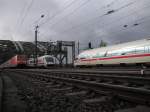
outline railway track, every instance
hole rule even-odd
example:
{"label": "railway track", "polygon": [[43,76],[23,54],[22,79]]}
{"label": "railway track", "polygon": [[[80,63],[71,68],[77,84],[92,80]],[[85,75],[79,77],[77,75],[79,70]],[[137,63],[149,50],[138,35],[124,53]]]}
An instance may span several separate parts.
{"label": "railway track", "polygon": [[[124,71],[117,72],[117,71],[111,73],[111,71],[98,72],[94,73],[90,72],[85,72],[85,71],[83,72],[79,71],[81,72],[76,71],[78,72],[72,71],[63,71],[59,70],[61,71],[56,70],[58,71],[53,70],[49,71],[48,69],[48,71],[42,70],[28,70],[30,71],[26,70],[20,70],[22,71],[30,73],[31,72],[44,74],[56,76],[63,77],[63,76],[65,77],[81,79],[90,80],[100,81],[103,82],[110,81],[118,83],[127,83],[125,84],[130,83],[130,84],[132,83],[143,86],[145,85],[149,86],[150,84],[150,77],[146,77],[146,75],[142,76],[144,75],[135,75],[140,72],[138,71],[132,71],[130,72],[128,71],[124,73]],[[148,73],[147,76],[149,76]]]}
{"label": "railway track", "polygon": [[2,112],[2,102],[3,92],[2,94],[3,88],[3,83],[1,74],[1,70],[0,72],[0,112]]}
{"label": "railway track", "polygon": [[18,91],[11,79],[8,76],[4,75],[2,74],[4,73],[0,73],[0,112],[25,112],[26,107],[23,101],[21,101],[19,96],[18,95]]}
{"label": "railway track", "polygon": [[90,74],[94,75],[92,74],[103,75],[113,75],[128,76],[135,76],[144,77],[142,76],[147,77],[149,77],[150,71],[149,69],[131,69],[133,70],[129,69],[131,70],[127,69],[121,70],[117,69],[119,70],[113,70],[115,69],[111,70],[107,69],[109,70],[104,70],[88,69],[22,69],[22,71],[31,72],[46,73],[50,73],[48,72],[53,73],[51,72],[56,73],[63,73],[61,72],[66,73],[70,73],[74,74],[74,73],[78,74],[76,73],[81,74]]}
{"label": "railway track", "polygon": [[58,82],[66,83],[67,84],[71,84],[75,86],[81,87],[90,90],[96,91],[100,93],[102,92],[116,95],[125,100],[127,100],[132,101],[136,103],[139,102],[140,104],[144,104],[149,105],[150,103],[150,88],[149,86],[150,82],[150,78],[138,77],[119,76],[105,75],[93,75],[85,74],[73,73],[75,74],[64,72],[52,72],[48,73],[48,71],[45,75],[45,73],[41,74],[42,73],[36,73],[30,72],[30,73],[23,71],[17,71],[17,72],[28,75],[28,76],[38,78],[42,80],[55,80]]}
{"label": "railway track", "polygon": [[[150,79],[147,77],[128,76],[112,75],[104,74],[106,75],[91,74],[83,73],[67,72],[69,71],[64,72],[58,70],[52,71],[54,70],[45,71],[47,70],[35,70],[31,69],[33,70],[8,70],[5,72],[11,73],[10,77],[14,77],[14,80],[19,81],[18,85],[21,86],[20,85],[24,86],[24,93],[26,97],[30,101],[33,106],[34,102],[39,102],[40,104],[46,102],[45,99],[47,99],[47,106],[48,105],[52,105],[51,109],[49,110],[55,110],[54,112],[58,109],[60,111],[62,108],[62,112],[65,112],[69,110],[72,112],[100,112],[98,111],[105,112],[123,112],[122,110],[126,108],[130,108],[128,109],[132,111],[126,111],[129,112],[137,112],[131,110],[135,110],[139,109],[138,105],[145,105],[144,108],[143,107],[139,107],[143,110],[146,109],[146,110],[141,112],[149,112],[150,100],[150,90],[149,85]],[[35,94],[32,87],[31,89],[27,89],[26,85],[30,84],[28,83],[29,79],[32,84],[28,86],[30,87],[34,86],[35,90]],[[40,111],[38,103],[35,103],[35,107],[37,111]],[[30,92],[28,93],[29,90],[33,92],[33,96],[29,96],[27,95],[32,93]],[[46,106],[45,106],[42,108],[50,108]],[[35,97],[35,99],[29,99],[33,97]],[[51,91],[49,92],[43,92],[45,91]],[[70,106],[65,106],[65,105],[69,105]],[[50,104],[48,102],[51,101]],[[51,96],[46,96],[49,95]]]}

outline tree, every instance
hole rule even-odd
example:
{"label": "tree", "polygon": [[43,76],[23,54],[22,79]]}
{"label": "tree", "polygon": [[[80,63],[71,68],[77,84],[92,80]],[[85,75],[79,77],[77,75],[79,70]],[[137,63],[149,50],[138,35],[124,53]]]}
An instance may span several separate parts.
{"label": "tree", "polygon": [[107,45],[107,43],[102,40],[101,41],[99,46],[102,47],[106,47]]}

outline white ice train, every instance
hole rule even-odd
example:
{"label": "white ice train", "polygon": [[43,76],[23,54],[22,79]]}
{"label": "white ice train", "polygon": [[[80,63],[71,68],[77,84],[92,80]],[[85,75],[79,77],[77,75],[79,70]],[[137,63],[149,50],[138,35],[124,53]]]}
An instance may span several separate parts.
{"label": "white ice train", "polygon": [[[41,56],[37,58],[37,66],[39,67],[43,67],[54,66],[55,62],[55,58],[53,56],[49,55],[43,55],[45,56]],[[27,62],[27,66],[34,67],[35,65],[35,63],[34,58],[30,58]]]}
{"label": "white ice train", "polygon": [[80,53],[75,60],[74,63],[75,66],[95,66],[112,65],[118,65],[123,64],[121,65],[133,64],[144,65],[142,64],[149,65],[150,63],[150,39],[144,39],[142,40],[138,40],[136,41],[119,44],[106,47],[92,49],[90,50],[86,50]]}

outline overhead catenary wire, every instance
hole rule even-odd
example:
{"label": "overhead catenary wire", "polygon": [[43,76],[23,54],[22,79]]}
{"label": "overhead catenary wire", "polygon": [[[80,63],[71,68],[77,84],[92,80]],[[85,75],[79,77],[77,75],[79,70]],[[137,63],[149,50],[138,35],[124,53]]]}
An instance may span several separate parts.
{"label": "overhead catenary wire", "polygon": [[[56,24],[57,24],[66,18],[66,17],[68,17],[77,11],[76,11],[79,10],[80,8],[87,4],[90,0],[88,0],[84,3],[77,7],[76,9],[75,9],[74,10],[59,20],[60,20],[51,25],[51,28],[52,28],[57,25]],[[98,16],[98,18],[100,18],[106,15],[109,15],[109,14],[116,12],[122,9],[129,6],[129,5],[132,5],[134,2],[131,2],[119,8],[114,10],[111,10],[105,13],[105,14],[102,14],[102,15]],[[112,2],[103,7],[102,7],[99,10],[104,9],[104,8],[107,8],[114,4],[114,2]],[[90,20],[86,22],[89,22]],[[97,17],[96,17],[97,18]],[[92,19],[93,20],[93,19]]]}
{"label": "overhead catenary wire", "polygon": [[[117,32],[115,31],[111,32],[111,35],[116,35],[124,32],[128,30],[130,30],[134,28],[136,28],[136,26],[141,25],[139,24],[144,23],[148,21],[144,21],[137,23],[137,22],[130,25],[131,26],[125,29],[119,30]],[[104,34],[104,35],[101,35],[101,37],[104,36],[103,37],[107,35],[108,34]],[[149,19],[148,22],[150,20],[150,16],[149,15]],[[138,19],[141,20],[143,19]],[[146,18],[147,18],[147,17],[146,16]],[[138,25],[135,25],[136,24]],[[149,35],[150,35],[150,34],[149,33]]]}
{"label": "overhead catenary wire", "polygon": [[31,0],[31,1],[28,6],[26,11],[20,23],[20,26],[22,26],[24,22],[26,17],[27,17],[28,14],[30,9],[32,6],[34,2],[34,0]]}
{"label": "overhead catenary wire", "polygon": [[71,2],[66,6],[59,12],[50,17],[45,20],[45,22],[41,23],[40,26],[45,24],[51,20],[52,20],[56,17],[58,16],[67,9],[71,7],[76,1],[77,3],[77,0],[74,0]]}
{"label": "overhead catenary wire", "polygon": [[[94,23],[96,22],[92,20],[94,20],[99,19],[108,15],[106,15],[107,13],[107,12],[103,14],[89,20],[77,25],[72,26],[72,27],[61,32],[62,33],[64,33],[68,31],[73,29],[80,28],[82,26],[83,28],[84,25],[88,25],[92,23]],[[117,12],[132,5],[137,2],[135,0],[134,3],[132,2],[129,3],[114,10],[116,10],[116,12]],[[115,13],[115,12],[114,11],[114,13]],[[92,21],[94,22],[91,22]]]}
{"label": "overhead catenary wire", "polygon": [[[134,22],[128,26],[128,28],[121,29],[122,30],[113,31],[109,32],[111,33],[111,36],[121,34],[124,32],[128,31],[129,30],[130,31],[134,29],[132,28],[138,28],[138,26],[145,23],[150,20],[150,15],[148,16],[146,16],[139,19]],[[104,38],[110,36],[107,34],[102,34],[104,35],[99,35],[99,37],[103,37]],[[119,27],[120,29],[121,27],[124,28],[122,26],[118,26],[116,27],[112,27],[115,29]],[[150,36],[150,34],[149,32],[147,36]],[[146,21],[145,19],[146,17]],[[147,21],[147,19],[148,19],[148,20]],[[136,24],[138,25],[135,25]],[[129,26],[130,26],[131,27],[129,27]],[[141,30],[142,30],[142,29],[141,28]]]}
{"label": "overhead catenary wire", "polygon": [[[72,15],[73,14],[78,10],[84,6],[90,1],[92,0],[88,0],[82,3],[76,8],[71,12],[63,17],[62,19],[61,17],[61,21],[67,17],[68,16]],[[104,7],[101,8],[106,8],[107,6],[107,8],[114,4],[116,1],[119,1],[117,0],[113,0],[112,2],[108,4]],[[47,19],[45,22],[40,25],[45,25],[43,24],[47,23]],[[57,22],[52,25],[55,25],[60,22]]]}
{"label": "overhead catenary wire", "polygon": [[59,23],[59,22],[63,20],[67,17],[71,15],[84,6],[89,2],[92,0],[86,0],[86,1],[82,3],[72,11],[66,15],[62,18],[59,18],[61,19],[53,24],[52,23],[52,27]]}
{"label": "overhead catenary wire", "polygon": [[[15,29],[14,34],[14,36],[11,36],[11,40],[12,38],[14,41],[13,37],[16,36],[16,32],[17,34],[20,26],[20,21],[22,17],[23,19],[23,15],[25,11],[26,7],[26,5],[24,5],[20,12],[16,22],[16,24],[14,28]],[[13,34],[12,33],[12,35],[13,35]]]}
{"label": "overhead catenary wire", "polygon": [[[74,5],[72,4],[76,2],[76,0],[75,0],[70,3],[63,9],[62,10],[59,14],[57,13],[53,16],[49,18],[43,23],[39,24],[42,25],[43,25],[50,20],[54,19],[54,18],[63,12],[71,6]],[[79,5],[79,7],[78,7],[74,10],[72,11],[74,12],[68,14],[72,14],[83,6],[87,4],[90,0],[88,0]],[[110,7],[113,3],[114,5],[114,2],[117,0],[113,0],[111,3],[106,6],[106,7]],[[29,9],[33,2],[31,2],[31,5],[27,8]],[[23,19],[23,21],[24,21],[24,20]],[[21,24],[22,24],[22,23],[21,22]]]}
{"label": "overhead catenary wire", "polygon": [[[142,10],[140,9],[138,10],[136,10],[131,13],[127,13],[129,14],[125,16],[121,16],[120,18],[116,19],[113,21],[108,22],[102,25],[104,26],[101,26],[101,29],[107,28],[109,26],[115,26],[113,25],[119,23],[119,22],[129,18],[129,17],[134,16],[135,16],[138,11],[138,13]],[[146,16],[139,19],[136,19],[136,20],[135,24],[137,22],[138,23],[140,23],[138,22],[144,20],[145,18],[149,18],[150,16]],[[144,10],[145,10],[150,7],[150,5],[146,5],[146,6],[141,9]],[[126,27],[130,25],[129,24],[125,24]],[[124,27],[124,23],[123,25],[120,27]],[[143,22],[139,22],[141,23]],[[129,22],[129,21],[128,20],[128,22]]]}
{"label": "overhead catenary wire", "polygon": [[[72,26],[71,28],[68,29],[66,29],[60,33],[64,32],[64,31],[67,32],[68,31],[74,30],[78,28],[81,28],[85,26],[91,25],[93,23],[95,24],[96,22],[101,21],[101,19],[98,20],[98,21],[96,19],[94,19],[90,21],[90,20],[88,24],[85,23],[77,24],[78,25]],[[108,10],[108,11],[106,11],[105,16],[112,14],[118,11],[116,11],[117,9]],[[106,22],[104,25],[107,27],[109,27],[110,25],[112,25],[112,24],[116,24],[115,21],[114,22],[112,21],[112,24],[110,24],[110,22],[107,24]],[[117,19],[117,23],[119,20],[120,19],[120,21],[124,19],[123,17],[128,18],[129,15],[125,17],[124,15],[122,17]],[[124,9],[125,7],[122,7],[121,10]],[[118,9],[119,11],[120,9]],[[111,11],[113,11],[112,13]],[[95,22],[94,20],[96,20]],[[102,26],[103,29],[103,26]],[[109,13],[107,14],[107,13]],[[61,22],[63,22],[61,21]],[[132,5],[132,4],[131,4]],[[108,6],[109,6],[109,5]],[[114,11],[113,10],[114,10]],[[110,11],[110,12],[109,11]],[[133,13],[132,14],[133,14]],[[100,18],[101,18],[101,17]],[[143,18],[144,19],[144,18]],[[86,22],[86,21],[85,21]],[[59,22],[58,22],[59,23]],[[108,25],[109,24],[109,25]],[[57,34],[56,35],[57,35]]]}
{"label": "overhead catenary wire", "polygon": [[[132,28],[132,29],[137,26],[134,25],[134,22],[131,26],[131,27],[130,27],[126,29],[120,30],[116,32],[115,30],[115,32],[111,32],[112,35],[115,35],[120,33],[121,32],[125,32],[126,30],[130,30]],[[146,18],[146,19],[150,17],[150,16],[145,16],[147,17],[144,17],[137,20],[136,21],[135,23],[138,23],[137,21],[141,21],[143,22],[139,22],[140,23],[144,23],[145,18]],[[146,4],[146,7],[142,8],[143,11],[144,9],[149,7],[150,5],[147,6]],[[99,37],[108,36],[106,35],[102,35]],[[141,10],[140,8],[139,10],[135,11],[137,12]],[[134,13],[134,12],[130,14],[131,15],[135,14]],[[126,17],[130,17],[128,16],[130,15],[126,16]],[[119,17],[118,21],[120,19],[121,20]],[[149,33],[148,36],[150,35]],[[118,22],[117,20],[116,22]],[[107,26],[106,24],[105,26]],[[148,4],[148,3],[147,2],[147,4]],[[122,16],[122,18],[123,18],[123,17]],[[146,21],[145,20],[145,22],[146,22]],[[114,22],[113,21],[113,23],[114,23]],[[80,28],[80,27],[79,26],[79,28]],[[115,29],[115,28],[114,27],[114,29]],[[54,36],[54,35],[53,34],[53,36]]]}
{"label": "overhead catenary wire", "polygon": [[14,34],[15,37],[17,32],[18,34],[21,28],[19,27],[22,27],[23,23],[24,23],[25,19],[27,16],[27,15],[33,4],[34,0],[31,0],[29,4],[28,3],[27,7],[24,6],[21,11],[18,17],[15,29],[16,29],[15,33]]}
{"label": "overhead catenary wire", "polygon": [[[64,2],[64,6],[66,3],[67,5],[62,9],[61,10],[61,11],[57,13],[50,17],[49,16],[48,14],[47,18],[48,17],[44,22],[39,24],[39,26],[43,25],[51,20],[52,20],[56,17],[58,16],[65,11],[70,7],[76,2],[78,1],[76,0],[74,0],[69,3],[67,2],[70,0],[68,0]],[[30,25],[32,25],[36,23],[38,23],[41,18],[40,16],[40,18],[35,21],[35,22]],[[69,4],[67,4],[67,3],[68,3]]]}
{"label": "overhead catenary wire", "polygon": [[25,11],[25,7],[26,9],[25,4],[24,6],[20,12],[16,22],[15,29],[17,30],[19,26],[18,26],[20,23],[21,18],[23,18],[23,15]]}

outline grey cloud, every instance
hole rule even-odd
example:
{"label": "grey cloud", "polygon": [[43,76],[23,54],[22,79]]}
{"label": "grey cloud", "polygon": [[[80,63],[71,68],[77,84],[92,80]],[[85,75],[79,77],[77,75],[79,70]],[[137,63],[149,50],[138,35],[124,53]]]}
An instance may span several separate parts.
{"label": "grey cloud", "polygon": [[[0,24],[0,35],[4,35],[0,37],[0,39],[8,38],[12,39],[11,34],[15,40],[34,41],[34,29],[35,25],[45,22],[45,24],[40,26],[38,36],[39,40],[47,41],[52,40],[71,40],[80,41],[81,46],[87,47],[87,43],[91,41],[94,47],[98,47],[101,39],[105,41],[110,44],[113,44],[121,42],[130,41],[139,39],[148,38],[149,37],[150,19],[150,1],[148,0],[102,0],[77,0],[70,6],[63,11],[62,10],[70,3],[74,1],[72,0],[34,0],[34,1],[30,9],[25,13],[27,13],[21,26],[21,22],[26,9],[30,4],[31,0],[12,0],[14,1],[6,0],[0,0],[0,11],[1,15]],[[45,17],[41,19],[38,23],[34,22],[40,18],[41,14],[45,14]],[[87,2],[84,6],[78,7],[82,4],[87,1]],[[53,18],[48,21],[46,20],[49,18]],[[114,12],[110,13],[108,12],[114,10]],[[126,5],[131,2],[133,4]],[[137,27],[133,25],[137,23]],[[23,12],[23,7],[25,7],[25,9]]]}

